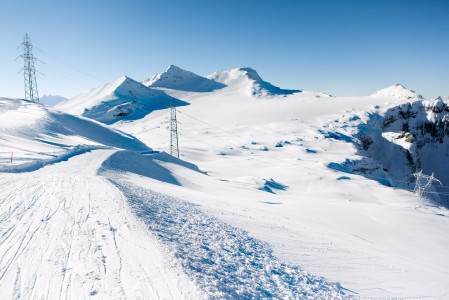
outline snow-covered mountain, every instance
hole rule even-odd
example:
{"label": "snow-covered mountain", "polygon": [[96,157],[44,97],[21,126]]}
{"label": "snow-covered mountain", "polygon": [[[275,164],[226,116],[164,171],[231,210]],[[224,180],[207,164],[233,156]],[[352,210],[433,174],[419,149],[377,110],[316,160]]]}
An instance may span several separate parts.
{"label": "snow-covered mountain", "polygon": [[[449,210],[425,197],[417,197],[413,192],[413,180],[406,179],[420,164],[426,174],[432,171],[431,164],[442,164],[435,174],[442,180],[447,160],[447,104],[440,99],[412,102],[406,97],[397,98],[390,93],[373,97],[330,97],[314,92],[285,92],[263,81],[254,70],[243,68],[213,73],[208,80],[222,84],[223,88],[198,92],[197,76],[191,87],[149,87],[128,78],[123,78],[60,104],[59,109],[94,118],[110,125],[64,113],[27,101],[3,99],[0,103],[0,118],[8,121],[0,124],[0,170],[31,172],[18,174],[0,173],[0,215],[0,294],[8,297],[43,298],[48,297],[66,299],[75,294],[81,298],[165,298],[174,299],[239,298],[325,299],[370,298],[440,298],[448,293],[449,262],[447,258],[449,221]],[[170,139],[170,110],[165,106],[155,111],[144,107],[159,98],[153,96],[174,97],[186,105],[177,109],[181,161],[168,155]],[[10,163],[11,150],[18,153],[17,161]],[[24,165],[35,162],[33,169]]]}
{"label": "snow-covered mountain", "polygon": [[177,106],[188,104],[169,96],[165,93],[148,87],[126,76],[122,76],[116,80],[99,87],[90,90],[55,106],[58,109],[65,112],[86,117],[108,124],[114,123],[123,120],[134,120],[142,118],[153,111],[168,108],[172,102]]}
{"label": "snow-covered mountain", "polygon": [[44,104],[53,106],[63,101],[67,100],[68,99],[62,96],[56,95],[44,95],[40,97],[40,102]]}
{"label": "snow-covered mountain", "polygon": [[144,85],[150,87],[159,87],[177,90],[196,92],[210,92],[225,87],[225,85],[223,84],[198,75],[192,72],[184,70],[174,65],[170,65],[164,73],[157,74],[142,82]]}
{"label": "snow-covered mountain", "polygon": [[271,83],[264,81],[254,69],[250,68],[237,68],[229,70],[218,71],[208,76],[209,79],[223,84],[228,86],[232,86],[233,88],[252,96],[264,96],[285,95],[289,95],[294,93],[301,92],[301,90],[294,90],[282,89],[271,84]]}
{"label": "snow-covered mountain", "polygon": [[396,84],[380,90],[372,94],[371,96],[376,97],[387,97],[412,100],[423,99],[423,97],[419,94],[412,90],[408,89],[402,85],[400,84]]}
{"label": "snow-covered mountain", "polygon": [[370,112],[368,119],[363,123],[356,125],[357,133],[353,135],[353,139],[347,139],[359,149],[358,153],[363,157],[352,160],[346,160],[339,169],[360,174],[388,186],[410,190],[414,190],[416,182],[413,174],[420,171],[428,175],[434,174],[436,178],[440,180],[442,184],[434,184],[425,197],[449,208],[449,198],[447,192],[447,186],[449,186],[449,178],[447,170],[449,166],[449,111],[448,104],[439,97],[432,100],[416,100],[412,102],[405,101],[395,106],[390,106],[383,110]]}

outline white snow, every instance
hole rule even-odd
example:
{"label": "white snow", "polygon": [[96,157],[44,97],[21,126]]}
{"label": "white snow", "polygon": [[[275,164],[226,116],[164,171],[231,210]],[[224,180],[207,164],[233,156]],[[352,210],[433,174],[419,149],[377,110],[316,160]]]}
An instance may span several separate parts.
{"label": "white snow", "polygon": [[[149,113],[153,111],[169,107],[172,99],[166,95],[163,91],[154,90],[126,76],[123,76],[112,82],[93,89],[87,92],[74,97],[55,106],[58,109],[71,114],[80,115],[100,121],[108,124],[116,122],[120,120],[133,120],[141,118]],[[179,102],[177,105],[186,104]]]}
{"label": "white snow", "polygon": [[302,92],[299,90],[292,90],[282,89],[271,84],[271,83],[264,81],[254,69],[247,67],[245,68],[237,68],[229,70],[218,71],[208,76],[209,79],[219,82],[226,85],[232,86],[245,93],[248,95],[255,96],[282,95],[287,95],[299,92]]}
{"label": "white snow", "polygon": [[0,192],[0,294],[3,299],[85,299],[89,298],[116,299],[201,299],[205,296],[196,288],[174,260],[168,257],[154,237],[148,234],[144,224],[135,217],[123,194],[106,179],[97,175],[98,167],[115,151],[107,150],[99,150],[72,158],[68,161],[49,166],[32,173],[12,174],[0,174],[0,180],[4,188]]}
{"label": "white snow", "polygon": [[[402,98],[391,92],[364,97],[331,97],[315,92],[286,92],[262,80],[255,70],[243,68],[217,72],[207,78],[223,84],[223,88],[199,91],[195,84],[205,80],[171,66],[163,76],[155,77],[151,84],[158,84],[157,91],[125,77],[57,106],[62,111],[91,117],[108,125],[73,116],[22,100],[0,99],[0,118],[9,122],[0,124],[0,151],[25,149],[27,161],[37,162],[52,156],[53,145],[59,144],[66,156],[27,168],[8,168],[7,156],[1,165],[9,171],[29,171],[18,174],[0,173],[0,182],[5,188],[0,191],[0,293],[9,298],[152,298],[295,298],[299,299],[388,298],[418,298],[443,299],[448,297],[449,260],[446,253],[449,246],[449,211],[424,198],[419,198],[406,189],[396,189],[380,184],[384,179],[359,176],[344,167],[346,162],[367,159],[358,148],[360,128],[372,125],[374,131],[381,127],[374,124],[386,111],[410,100],[400,87]],[[159,97],[177,98],[181,161],[163,153],[149,154],[151,149],[169,151],[169,108],[161,106],[156,109],[132,110]],[[422,103],[428,108],[425,118],[440,118],[429,113],[442,105],[436,100]],[[128,116],[114,116],[117,106],[133,102]],[[397,136],[394,130],[381,134],[390,144]],[[393,173],[387,171],[385,181],[394,180]]]}
{"label": "white snow", "polygon": [[[150,185],[153,190],[183,198],[198,204],[204,209],[235,226],[248,230],[250,234],[272,245],[277,256],[303,268],[310,272],[341,283],[345,287],[363,297],[393,298],[398,297],[425,297],[440,299],[449,293],[445,280],[449,275],[449,261],[444,254],[449,246],[449,239],[444,237],[449,227],[448,211],[442,207],[435,207],[432,202],[417,198],[410,192],[394,189],[357,175],[342,173],[328,167],[329,163],[341,163],[348,159],[362,160],[352,142],[360,124],[369,120],[370,116],[410,100],[381,96],[316,98],[315,94],[296,93],[285,97],[264,96],[252,97],[240,80],[234,85],[233,80],[243,74],[238,70],[210,78],[228,84],[226,88],[211,93],[197,94],[166,90],[169,94],[191,104],[178,109],[181,157],[199,166],[209,177],[194,180],[180,170],[173,170],[183,188],[168,188],[155,184]],[[169,151],[169,112],[160,111],[135,122],[116,124],[118,128],[134,135],[157,149]],[[267,182],[275,181],[278,188],[270,188],[273,193],[266,193]]]}
{"label": "white snow", "polygon": [[[0,136],[0,171],[10,171],[29,170],[38,168],[45,164],[62,160],[79,153],[98,148],[116,148],[140,151],[149,151],[150,149],[144,144],[128,134],[115,130],[95,121],[58,112],[44,106],[31,101],[0,98]],[[11,165],[11,155],[14,157]]]}

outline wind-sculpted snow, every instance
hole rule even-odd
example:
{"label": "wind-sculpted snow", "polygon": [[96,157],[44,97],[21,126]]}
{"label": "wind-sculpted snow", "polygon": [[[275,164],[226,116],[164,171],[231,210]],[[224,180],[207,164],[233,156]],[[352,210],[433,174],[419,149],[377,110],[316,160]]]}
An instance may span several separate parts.
{"label": "wind-sculpted snow", "polygon": [[2,98],[0,102],[0,117],[2,121],[0,125],[0,171],[11,172],[34,171],[46,165],[56,163],[93,149],[110,148],[116,148],[137,151],[150,151],[151,149],[133,136],[89,119],[59,112],[35,102],[18,99],[8,99]]}
{"label": "wind-sculpted snow", "polygon": [[192,277],[198,285],[206,291],[210,298],[217,299],[267,299],[271,298],[286,299],[347,299],[352,297],[343,292],[343,288],[337,283],[330,283],[323,278],[311,275],[302,270],[298,267],[286,264],[276,258],[268,245],[249,236],[247,232],[233,227],[203,212],[193,204],[165,195],[141,188],[113,177],[112,181],[122,191],[137,215],[145,222],[150,232],[154,233],[161,242],[173,252],[180,261],[186,273]]}

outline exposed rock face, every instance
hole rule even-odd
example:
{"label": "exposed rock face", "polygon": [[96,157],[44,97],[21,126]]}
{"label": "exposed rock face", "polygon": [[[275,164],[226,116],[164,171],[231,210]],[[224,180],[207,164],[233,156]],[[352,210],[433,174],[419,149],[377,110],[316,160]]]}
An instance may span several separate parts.
{"label": "exposed rock face", "polygon": [[[387,172],[384,176],[390,178],[391,185],[410,188],[414,185],[413,178],[410,174],[420,170],[429,175],[434,173],[444,186],[449,186],[449,105],[439,97],[432,100],[420,100],[410,103],[405,103],[387,110],[383,116],[373,115],[368,123],[360,126],[360,150],[367,159],[354,164],[351,170],[355,171],[361,164],[366,165],[362,173],[379,174],[378,170],[382,169]],[[445,206],[449,206],[449,197],[447,188],[435,185],[429,197],[438,201]]]}

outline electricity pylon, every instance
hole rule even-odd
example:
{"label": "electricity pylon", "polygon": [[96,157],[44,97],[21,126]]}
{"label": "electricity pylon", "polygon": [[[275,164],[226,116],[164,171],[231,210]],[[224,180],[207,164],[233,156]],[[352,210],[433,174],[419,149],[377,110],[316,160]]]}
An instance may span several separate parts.
{"label": "electricity pylon", "polygon": [[24,66],[22,70],[24,74],[25,92],[25,99],[34,101],[39,102],[38,90],[37,85],[36,76],[36,72],[34,64],[37,59],[33,55],[32,51],[33,45],[32,47],[31,41],[27,33],[21,45],[24,53],[20,56],[24,59]]}
{"label": "electricity pylon", "polygon": [[179,154],[178,139],[177,125],[176,108],[174,104],[175,99],[173,98],[172,97],[170,104],[171,117],[170,122],[170,155],[174,156],[178,158],[179,158]]}
{"label": "electricity pylon", "polygon": [[416,179],[416,182],[414,192],[419,196],[425,196],[425,195],[432,185],[434,181],[442,185],[441,181],[436,178],[435,177],[433,172],[430,176],[422,173],[422,169],[420,172],[412,174]]}

